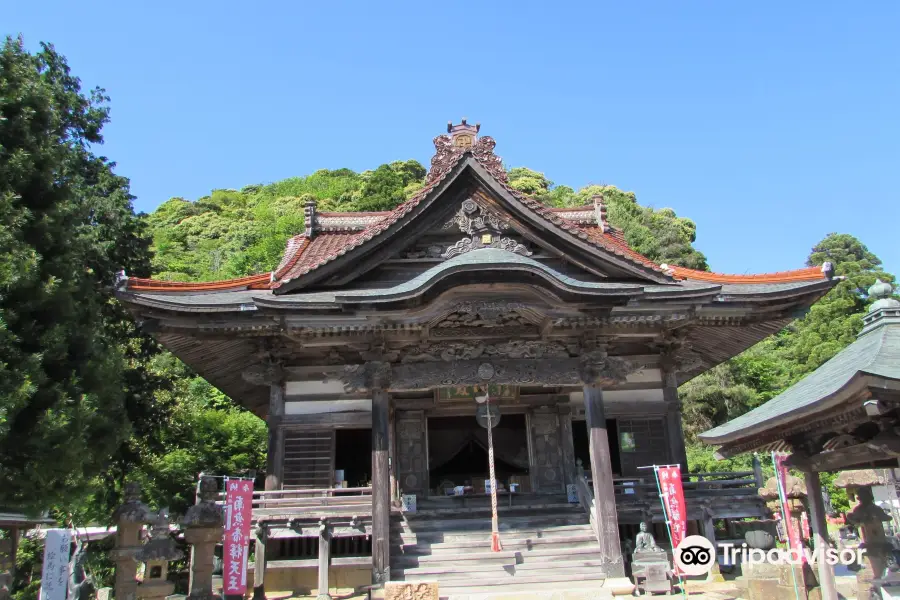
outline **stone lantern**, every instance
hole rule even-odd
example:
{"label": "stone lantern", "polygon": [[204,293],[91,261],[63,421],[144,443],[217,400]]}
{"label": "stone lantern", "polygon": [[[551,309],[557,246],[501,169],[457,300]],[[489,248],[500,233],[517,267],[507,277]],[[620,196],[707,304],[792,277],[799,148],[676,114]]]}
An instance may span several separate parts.
{"label": "stone lantern", "polygon": [[166,511],[161,511],[158,517],[151,528],[150,539],[135,556],[136,560],[144,563],[144,568],[142,580],[138,587],[137,596],[142,599],[151,600],[164,598],[174,592],[174,584],[168,581],[168,562],[182,558],[183,554],[177,547],[175,541],[169,534],[169,526]]}
{"label": "stone lantern", "polygon": [[[795,527],[798,532],[802,531],[802,517],[805,510],[805,500],[807,496],[806,486],[803,480],[788,474],[786,478],[785,495],[787,502],[785,508],[791,523],[784,523],[786,529],[790,524]],[[758,494],[765,502],[770,511],[774,513],[780,513],[780,498],[776,477],[770,477],[764,488],[759,488]]]}
{"label": "stone lantern", "polygon": [[113,514],[113,520],[117,527],[114,550],[111,554],[111,558],[115,564],[115,575],[114,592],[117,600],[135,600],[138,583],[136,579],[136,570],[137,566],[135,556],[141,550],[140,535],[144,524],[152,522],[156,519],[156,515],[145,505],[140,500],[141,491],[138,483],[130,482],[125,485],[125,502]]}
{"label": "stone lantern", "polygon": [[[748,594],[750,600],[761,600],[773,597],[794,597],[794,580],[800,584],[802,598],[809,597],[809,591],[817,585],[816,577],[807,564],[803,566],[758,564],[753,565],[752,572],[748,567],[744,572],[749,581]],[[804,481],[788,474],[785,483],[785,510],[789,522],[783,523],[786,536],[791,526],[795,527],[798,533],[802,531],[801,526],[807,492]],[[758,494],[766,503],[767,508],[774,514],[781,515],[780,495],[777,481],[775,477],[767,479],[766,486],[758,489]]]}
{"label": "stone lantern", "polygon": [[188,510],[182,522],[185,527],[185,540],[192,545],[191,568],[188,599],[193,600],[212,600],[219,597],[213,593],[212,581],[215,545],[223,540],[224,530],[224,508],[216,503],[219,495],[218,484],[213,477],[202,477],[200,481],[198,502]]}
{"label": "stone lantern", "polygon": [[872,469],[840,472],[833,485],[847,490],[849,497],[857,499],[857,504],[847,515],[847,521],[860,528],[863,542],[860,547],[865,549],[867,560],[865,566],[857,572],[857,598],[868,598],[871,592],[872,580],[883,576],[887,567],[887,557],[892,548],[884,533],[883,522],[891,519],[883,509],[874,504],[872,486],[883,485],[885,481]]}

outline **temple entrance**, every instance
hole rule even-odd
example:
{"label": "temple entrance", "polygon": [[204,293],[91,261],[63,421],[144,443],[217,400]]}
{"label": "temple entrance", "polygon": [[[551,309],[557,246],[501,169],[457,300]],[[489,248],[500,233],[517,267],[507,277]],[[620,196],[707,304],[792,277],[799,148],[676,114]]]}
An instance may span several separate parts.
{"label": "temple entrance", "polygon": [[[473,415],[464,417],[440,417],[428,419],[429,480],[430,494],[444,496],[458,486],[470,487],[475,492],[485,492],[485,480],[489,478],[487,430],[480,426]],[[504,415],[493,431],[495,473],[499,488],[508,489],[510,484],[518,484],[520,491],[528,491],[529,458],[525,415]]]}
{"label": "temple entrance", "polygon": [[[583,465],[586,470],[590,470],[591,461],[590,463],[589,441],[587,428],[585,420],[575,420],[572,424],[572,432],[575,458],[581,460]],[[608,419],[606,423],[611,462],[611,469],[614,477],[622,476],[620,449],[618,439],[618,429],[616,419]]]}
{"label": "temple entrance", "polygon": [[[335,433],[335,456],[334,467],[337,474],[343,471],[343,478],[340,482],[346,482],[346,487],[365,487],[369,485],[372,462],[372,434],[371,429],[338,429]],[[335,477],[335,488],[338,484],[337,477]]]}

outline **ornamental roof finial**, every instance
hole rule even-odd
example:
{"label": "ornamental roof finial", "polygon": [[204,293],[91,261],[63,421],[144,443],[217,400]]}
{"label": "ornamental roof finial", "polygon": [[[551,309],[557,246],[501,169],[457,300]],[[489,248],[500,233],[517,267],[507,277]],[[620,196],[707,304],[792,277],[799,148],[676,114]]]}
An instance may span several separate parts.
{"label": "ornamental roof finial", "polygon": [[448,121],[447,131],[450,135],[453,146],[465,148],[471,147],[475,142],[477,134],[480,130],[480,124],[471,125],[467,123],[467,119],[463,117],[460,124],[455,125]]}
{"label": "ornamental roof finial", "polygon": [[880,309],[887,308],[900,308],[900,302],[892,297],[893,293],[893,289],[890,283],[884,282],[877,278],[875,284],[868,289],[868,294],[870,298],[874,298],[875,302],[871,306],[869,312],[870,314]]}

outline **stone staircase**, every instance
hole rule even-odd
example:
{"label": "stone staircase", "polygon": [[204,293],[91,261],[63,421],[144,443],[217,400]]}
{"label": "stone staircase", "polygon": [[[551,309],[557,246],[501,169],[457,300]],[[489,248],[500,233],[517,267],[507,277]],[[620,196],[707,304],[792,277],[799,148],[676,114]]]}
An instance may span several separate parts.
{"label": "stone staircase", "polygon": [[491,514],[487,498],[469,498],[465,508],[459,506],[461,500],[441,499],[420,502],[417,513],[394,514],[391,527],[391,580],[396,581],[438,581],[441,598],[461,595],[534,591],[551,591],[576,588],[599,588],[606,578],[597,543],[587,517],[580,505],[567,503],[565,496],[523,496],[515,498],[515,506],[509,507],[502,501],[498,512],[502,552],[490,552]]}

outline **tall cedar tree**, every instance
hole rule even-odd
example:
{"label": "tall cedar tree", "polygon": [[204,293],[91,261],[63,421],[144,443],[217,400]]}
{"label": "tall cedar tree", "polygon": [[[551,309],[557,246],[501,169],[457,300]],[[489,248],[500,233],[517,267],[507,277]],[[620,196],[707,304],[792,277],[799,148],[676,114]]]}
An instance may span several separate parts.
{"label": "tall cedar tree", "polygon": [[[141,363],[154,348],[148,340],[137,336],[113,296],[112,282],[121,268],[138,275],[149,275],[149,254],[140,221],[133,213],[128,180],[113,173],[114,164],[90,151],[102,142],[101,129],[109,119],[108,98],[99,87],[84,95],[78,78],[71,75],[66,59],[45,43],[34,55],[26,51],[21,39],[6,38],[0,53],[0,506],[37,510],[76,499],[87,491],[85,483],[106,470],[130,434],[129,422],[149,410],[152,391]],[[147,426],[153,426],[153,415],[147,415]]]}

